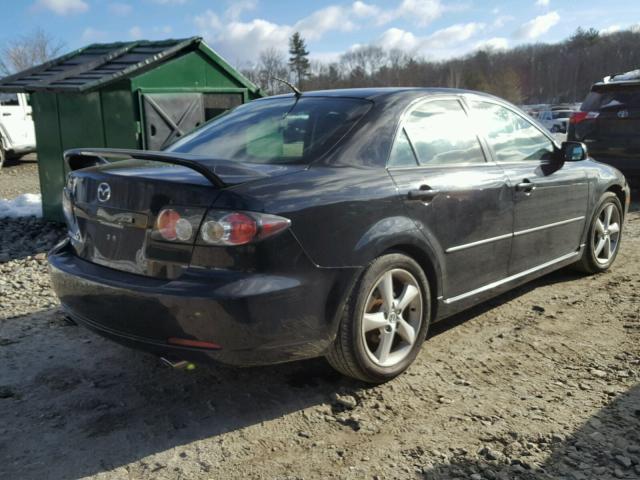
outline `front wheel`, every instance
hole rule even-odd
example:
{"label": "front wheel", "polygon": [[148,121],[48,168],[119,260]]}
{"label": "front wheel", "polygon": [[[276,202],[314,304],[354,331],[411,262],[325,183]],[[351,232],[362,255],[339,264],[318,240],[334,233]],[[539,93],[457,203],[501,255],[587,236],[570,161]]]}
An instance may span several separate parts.
{"label": "front wheel", "polygon": [[580,260],[576,263],[576,267],[580,270],[587,273],[597,273],[605,271],[612,265],[618,253],[622,234],[623,211],[620,201],[614,193],[606,192],[602,197],[593,217],[584,251]]}
{"label": "front wheel", "polygon": [[336,338],[327,356],[328,361],[335,369],[348,376],[371,383],[382,383],[396,377],[409,367],[417,355],[426,336],[430,320],[430,296],[427,278],[418,264],[406,255],[394,253],[382,256],[373,261],[356,285],[345,308]]}

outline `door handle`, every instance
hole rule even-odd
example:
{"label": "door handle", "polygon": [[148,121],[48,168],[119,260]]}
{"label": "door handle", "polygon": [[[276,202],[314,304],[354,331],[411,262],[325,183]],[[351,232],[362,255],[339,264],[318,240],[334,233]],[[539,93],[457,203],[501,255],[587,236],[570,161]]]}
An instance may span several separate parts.
{"label": "door handle", "polygon": [[531,180],[525,179],[520,183],[518,183],[515,187],[516,191],[527,193],[529,193],[533,192],[536,188],[535,184],[530,181]]}
{"label": "door handle", "polygon": [[6,112],[1,115],[3,116],[9,116],[12,114],[10,113]]}
{"label": "door handle", "polygon": [[417,189],[408,191],[408,200],[417,200],[421,201],[426,202],[432,201],[439,193],[439,191],[433,189],[427,185],[422,185]]}

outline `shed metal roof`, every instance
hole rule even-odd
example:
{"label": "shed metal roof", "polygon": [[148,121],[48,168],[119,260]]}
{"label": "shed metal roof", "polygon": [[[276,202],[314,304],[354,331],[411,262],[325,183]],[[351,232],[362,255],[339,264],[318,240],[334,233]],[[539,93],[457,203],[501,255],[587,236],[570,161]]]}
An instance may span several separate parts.
{"label": "shed metal roof", "polygon": [[205,44],[201,37],[192,37],[185,39],[175,39],[159,41],[138,41],[103,44],[92,44],[42,64],[0,79],[0,92],[27,92],[40,91],[71,92],[84,92],[93,90],[123,78],[137,75],[180,54],[193,50],[199,50],[215,62],[233,78],[252,92],[257,93],[259,88],[242,75]]}

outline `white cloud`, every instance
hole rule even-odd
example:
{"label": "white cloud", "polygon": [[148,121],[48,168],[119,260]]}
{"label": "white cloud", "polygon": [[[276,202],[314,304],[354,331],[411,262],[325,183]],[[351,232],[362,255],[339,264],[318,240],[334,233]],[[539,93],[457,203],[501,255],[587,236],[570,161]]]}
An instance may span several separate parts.
{"label": "white cloud", "polygon": [[425,26],[442,15],[443,8],[439,0],[403,0],[403,1],[398,9],[398,16],[401,16],[415,23],[420,26]]}
{"label": "white cloud", "polygon": [[507,38],[501,37],[495,37],[488,39],[477,42],[474,46],[474,50],[503,50],[508,48],[509,42]]}
{"label": "white cloud", "polygon": [[106,41],[108,37],[108,33],[106,31],[93,28],[94,27],[86,27],[81,36],[82,40],[88,42],[101,42]]}
{"label": "white cloud", "polygon": [[599,30],[599,33],[603,35],[608,35],[619,31],[623,28],[621,26],[616,24],[617,25],[611,25],[608,27]]}
{"label": "white cloud", "polygon": [[536,6],[541,7],[548,7],[550,4],[550,0],[536,0]]}
{"label": "white cloud", "polygon": [[516,18],[510,15],[501,15],[496,17],[492,23],[492,27],[497,29],[502,28],[505,24],[510,22],[514,20]]}
{"label": "white cloud", "polygon": [[538,16],[531,20],[521,25],[514,33],[515,38],[530,40],[540,37],[546,33],[559,22],[560,18],[559,14],[555,10],[547,14]]}
{"label": "white cloud", "polygon": [[312,40],[316,40],[320,38],[329,31],[350,31],[355,28],[354,24],[349,20],[349,12],[342,7],[338,6],[329,6],[314,12],[310,15],[297,22],[293,27],[294,31],[299,31],[304,38]]}
{"label": "white cloud", "polygon": [[421,40],[411,32],[410,32],[397,28],[390,28],[384,32],[378,40],[378,45],[388,50],[397,49],[409,52],[414,52],[419,48]]}
{"label": "white cloud", "polygon": [[134,26],[129,29],[129,35],[133,40],[137,40],[142,39],[143,35],[142,29],[138,26]]}
{"label": "white cloud", "polygon": [[162,34],[167,35],[171,33],[172,33],[173,29],[170,25],[167,25],[163,26],[154,26],[153,29],[154,33]]}
{"label": "white cloud", "polygon": [[455,24],[445,28],[438,30],[427,36],[417,36],[411,32],[396,28],[391,28],[385,31],[375,43],[380,46],[388,50],[393,49],[399,49],[414,54],[423,54],[430,57],[443,58],[453,54],[463,52],[460,48],[462,44],[484,29],[485,25],[481,23],[472,22],[465,24]]}
{"label": "white cloud", "polygon": [[358,0],[359,1],[354,2],[352,6],[353,13],[358,17],[371,17],[376,16],[381,14],[381,10],[378,6],[367,4],[363,2]]}
{"label": "white cloud", "polygon": [[258,3],[254,0],[237,0],[232,3],[227,9],[225,13],[225,17],[232,20],[238,20],[244,12],[254,10]]}
{"label": "white cloud", "polygon": [[127,16],[132,12],[133,8],[130,4],[124,3],[119,3],[115,2],[117,3],[112,3],[108,5],[109,12],[115,15],[122,16]]}
{"label": "white cloud", "polygon": [[156,3],[166,5],[180,5],[184,4],[189,0],[152,0]]}
{"label": "white cloud", "polygon": [[49,10],[59,15],[65,15],[85,12],[89,9],[89,5],[84,0],[38,0],[34,6],[37,9],[42,9]]}

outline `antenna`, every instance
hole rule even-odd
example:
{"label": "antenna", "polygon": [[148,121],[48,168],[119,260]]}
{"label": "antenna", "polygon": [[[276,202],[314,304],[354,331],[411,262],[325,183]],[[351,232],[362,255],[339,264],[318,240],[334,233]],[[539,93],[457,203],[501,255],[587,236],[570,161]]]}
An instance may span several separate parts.
{"label": "antenna", "polygon": [[303,94],[302,93],[298,88],[288,81],[277,77],[273,77],[271,78],[282,83],[288,86],[294,93],[297,98],[301,96]]}

